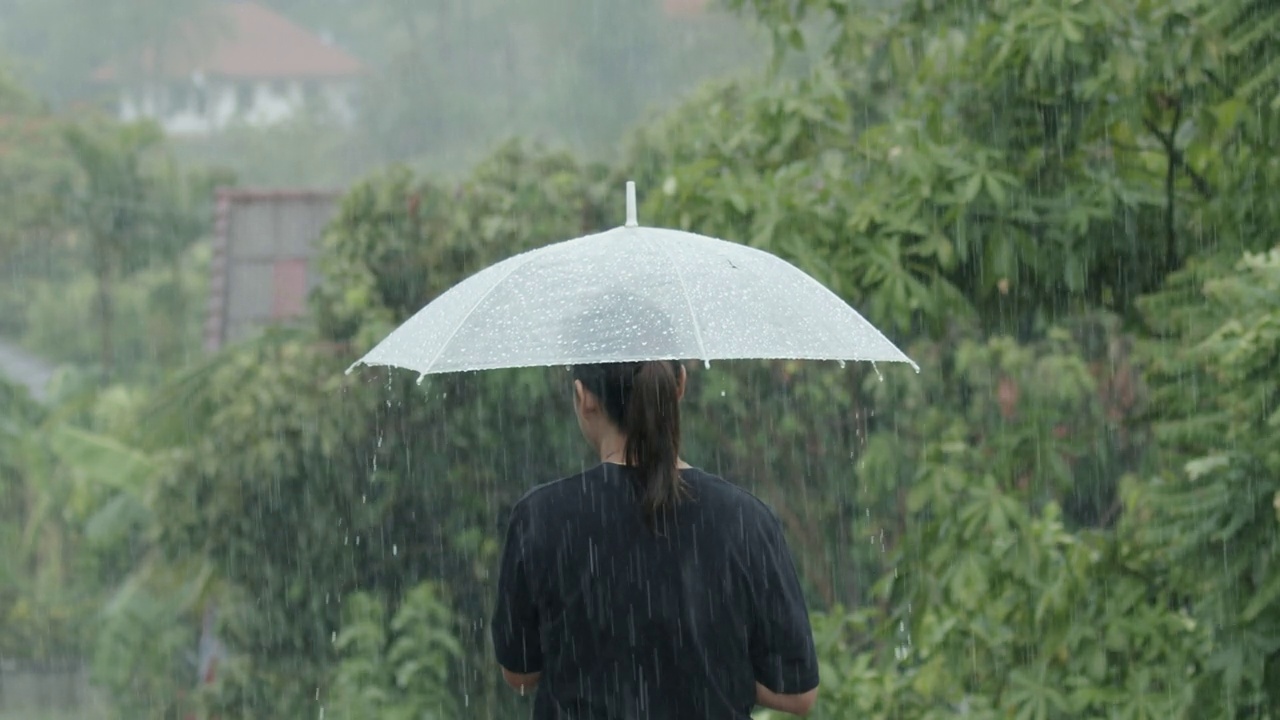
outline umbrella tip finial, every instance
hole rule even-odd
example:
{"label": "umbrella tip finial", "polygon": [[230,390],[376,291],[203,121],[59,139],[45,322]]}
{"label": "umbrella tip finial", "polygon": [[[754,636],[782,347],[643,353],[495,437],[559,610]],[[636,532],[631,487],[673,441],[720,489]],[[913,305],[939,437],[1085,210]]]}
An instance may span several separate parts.
{"label": "umbrella tip finial", "polygon": [[626,184],[626,227],[638,227],[637,215],[635,183],[629,180]]}

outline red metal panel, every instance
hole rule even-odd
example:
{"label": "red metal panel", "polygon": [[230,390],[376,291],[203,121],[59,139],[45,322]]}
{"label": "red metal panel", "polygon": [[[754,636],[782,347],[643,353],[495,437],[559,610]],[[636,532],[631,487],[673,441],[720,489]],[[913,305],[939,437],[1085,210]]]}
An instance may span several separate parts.
{"label": "red metal panel", "polygon": [[204,340],[206,351],[215,352],[229,342],[235,342],[253,333],[264,324],[292,321],[306,315],[308,290],[317,282],[311,265],[325,226],[338,207],[340,193],[336,191],[305,189],[240,189],[219,189],[211,266],[210,290]]}
{"label": "red metal panel", "polygon": [[305,315],[307,296],[308,259],[304,258],[291,258],[276,261],[273,274],[274,295],[271,316],[273,320],[283,320],[294,319]]}

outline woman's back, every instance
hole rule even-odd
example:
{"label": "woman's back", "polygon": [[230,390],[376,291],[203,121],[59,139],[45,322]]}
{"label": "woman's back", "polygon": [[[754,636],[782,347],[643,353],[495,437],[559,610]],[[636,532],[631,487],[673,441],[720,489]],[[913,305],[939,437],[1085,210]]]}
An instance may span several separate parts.
{"label": "woman's back", "polygon": [[778,521],[767,507],[743,489],[694,468],[681,471],[690,496],[673,511],[663,512],[651,531],[639,510],[636,471],[624,466],[605,463],[584,473],[534,488],[512,510],[492,631],[500,664],[518,673],[542,672],[534,718],[747,718],[755,702],[757,681],[777,693],[802,693],[817,686],[817,669],[805,606]]}

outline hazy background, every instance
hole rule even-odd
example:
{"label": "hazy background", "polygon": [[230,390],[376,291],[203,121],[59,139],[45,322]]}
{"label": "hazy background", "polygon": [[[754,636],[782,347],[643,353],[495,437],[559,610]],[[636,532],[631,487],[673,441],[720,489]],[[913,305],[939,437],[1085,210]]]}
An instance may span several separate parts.
{"label": "hazy background", "polygon": [[[368,73],[359,86],[359,122],[352,130],[332,130],[319,112],[268,130],[237,128],[198,140],[174,138],[181,155],[230,168],[243,184],[332,185],[347,182],[368,169],[393,160],[457,177],[498,141],[515,136],[539,139],[601,158],[617,157],[624,133],[708,79],[760,68],[767,55],[767,39],[744,18],[697,0],[540,0],[533,2],[494,0],[265,0],[261,3],[343,48],[368,65]],[[206,42],[225,32],[210,11],[216,0],[4,0],[0,6],[5,62],[18,80],[59,112],[84,112],[86,107],[111,107],[112,93],[90,81],[94,70],[104,63],[125,59],[156,43],[174,42],[176,24],[194,16]]]}

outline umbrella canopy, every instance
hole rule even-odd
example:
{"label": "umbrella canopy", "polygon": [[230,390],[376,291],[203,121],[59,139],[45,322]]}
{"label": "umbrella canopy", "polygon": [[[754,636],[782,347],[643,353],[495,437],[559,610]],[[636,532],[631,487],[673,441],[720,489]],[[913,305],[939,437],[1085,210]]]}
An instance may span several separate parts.
{"label": "umbrella canopy", "polygon": [[751,247],[682,231],[638,226],[635,220],[634,183],[627,183],[627,225],[609,231],[556,243],[508,258],[473,275],[436,298],[351,366],[393,366],[428,374],[504,368],[654,360],[791,359],[903,362],[919,368],[878,330],[827,288],[783,259]]}

